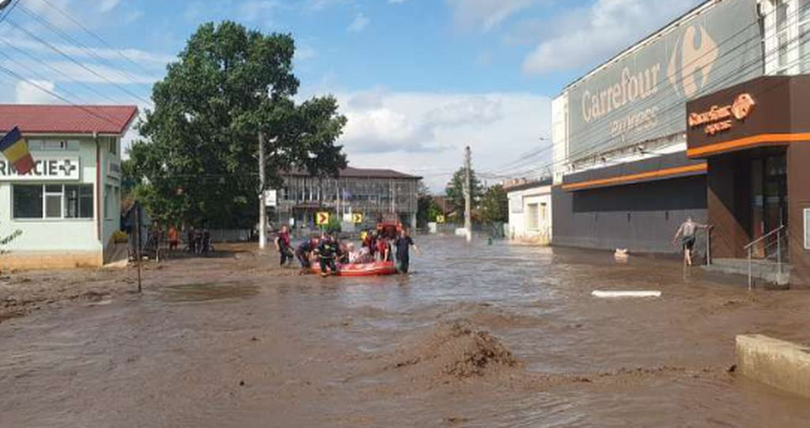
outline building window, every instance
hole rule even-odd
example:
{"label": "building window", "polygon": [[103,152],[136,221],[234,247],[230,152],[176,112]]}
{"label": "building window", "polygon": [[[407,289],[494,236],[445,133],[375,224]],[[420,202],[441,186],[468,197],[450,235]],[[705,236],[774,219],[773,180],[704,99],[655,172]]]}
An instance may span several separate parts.
{"label": "building window", "polygon": [[64,196],[62,185],[45,185],[45,218],[62,218],[62,203]]}
{"label": "building window", "polygon": [[13,185],[13,212],[14,218],[24,219],[35,218],[43,218],[43,185]]}
{"label": "building window", "polygon": [[810,71],[810,0],[801,0],[799,4],[799,11],[798,15],[799,27],[799,53],[802,72],[806,73]]}
{"label": "building window", "polygon": [[781,74],[786,72],[789,64],[788,59],[789,47],[790,41],[789,36],[788,13],[788,4],[787,0],[775,0],[774,5],[775,9],[776,27],[777,55],[777,60],[778,68],[777,72]]}
{"label": "building window", "polygon": [[112,215],[114,210],[113,204],[114,198],[114,191],[113,186],[109,185],[105,185],[104,202],[104,219],[108,220],[112,219]]}
{"label": "building window", "polygon": [[72,219],[89,219],[93,217],[93,185],[60,185],[49,184],[47,185],[13,185],[13,218],[18,219],[61,219],[65,218]]}
{"label": "building window", "polygon": [[28,142],[29,150],[36,151],[65,151],[70,150],[75,151],[80,149],[80,142],[77,140],[29,140]]}
{"label": "building window", "polygon": [[110,138],[109,141],[109,149],[110,153],[115,155],[118,151],[117,148],[118,142],[116,138]]}
{"label": "building window", "polygon": [[65,218],[93,218],[93,185],[65,185]]}
{"label": "building window", "polygon": [[539,207],[537,203],[532,203],[527,205],[526,214],[526,227],[527,231],[539,231]]}

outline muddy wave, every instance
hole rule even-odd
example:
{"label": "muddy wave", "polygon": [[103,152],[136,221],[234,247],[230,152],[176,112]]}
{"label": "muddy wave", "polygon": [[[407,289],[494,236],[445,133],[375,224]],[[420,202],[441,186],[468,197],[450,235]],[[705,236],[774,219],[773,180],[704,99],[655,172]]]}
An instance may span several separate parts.
{"label": "muddy wave", "polygon": [[417,338],[411,343],[401,348],[395,355],[395,361],[388,369],[407,371],[411,376],[443,382],[449,382],[498,373],[519,366],[518,362],[511,352],[495,337],[486,331],[476,329],[468,320],[440,324],[430,333]]}

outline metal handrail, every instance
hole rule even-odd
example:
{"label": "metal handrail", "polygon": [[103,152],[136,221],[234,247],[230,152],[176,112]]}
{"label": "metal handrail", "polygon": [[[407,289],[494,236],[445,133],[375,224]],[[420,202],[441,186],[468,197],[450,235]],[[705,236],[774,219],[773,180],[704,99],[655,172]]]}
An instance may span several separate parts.
{"label": "metal handrail", "polygon": [[[781,226],[753,241],[743,248],[747,251],[748,267],[748,286],[749,292],[753,287],[753,272],[752,267],[753,245],[754,245],[775,234],[777,235],[776,243],[777,245],[777,262],[778,272],[780,276],[783,274],[782,261],[781,252],[782,254],[781,245],[782,236],[781,232],[786,228],[785,224]],[[766,245],[765,250],[767,254],[767,248],[773,244]]]}
{"label": "metal handrail", "polygon": [[780,232],[782,230],[787,228],[786,224],[781,226],[753,241],[746,245],[746,246],[742,249],[747,250],[754,245],[771,236],[776,233]]}

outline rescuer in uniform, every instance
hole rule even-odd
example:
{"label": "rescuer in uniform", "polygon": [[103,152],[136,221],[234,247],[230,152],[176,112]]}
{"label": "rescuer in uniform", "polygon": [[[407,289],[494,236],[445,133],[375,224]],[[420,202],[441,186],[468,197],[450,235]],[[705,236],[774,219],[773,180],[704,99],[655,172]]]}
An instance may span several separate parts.
{"label": "rescuer in uniform", "polygon": [[323,278],[331,274],[336,274],[337,272],[336,260],[340,255],[340,251],[338,243],[332,236],[327,234],[322,239],[317,249],[317,253],[320,261],[321,275]]}

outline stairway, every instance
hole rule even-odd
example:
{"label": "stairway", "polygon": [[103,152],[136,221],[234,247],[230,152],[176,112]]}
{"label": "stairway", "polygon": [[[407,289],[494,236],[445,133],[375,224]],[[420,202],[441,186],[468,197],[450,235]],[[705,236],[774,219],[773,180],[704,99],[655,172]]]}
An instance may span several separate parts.
{"label": "stairway", "polygon": [[[755,259],[751,261],[751,268],[752,276],[755,282],[765,283],[765,288],[774,288],[783,289],[789,287],[790,279],[791,265],[784,263],[782,265],[780,275],[778,263],[771,260]],[[704,270],[717,273],[742,275],[747,277],[749,272],[749,263],[747,259],[714,259],[712,265],[703,266]]]}

